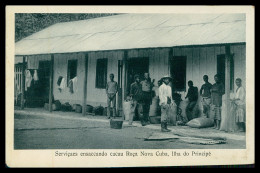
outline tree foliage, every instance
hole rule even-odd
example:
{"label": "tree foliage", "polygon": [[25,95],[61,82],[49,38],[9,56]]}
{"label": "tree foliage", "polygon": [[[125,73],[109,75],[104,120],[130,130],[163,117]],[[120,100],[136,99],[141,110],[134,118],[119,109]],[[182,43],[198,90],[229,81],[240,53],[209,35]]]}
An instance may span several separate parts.
{"label": "tree foliage", "polygon": [[28,36],[45,28],[56,23],[62,22],[66,22],[80,20],[84,20],[92,18],[108,16],[113,15],[117,15],[113,13],[61,13],[16,13],[15,16],[15,42],[16,42]]}

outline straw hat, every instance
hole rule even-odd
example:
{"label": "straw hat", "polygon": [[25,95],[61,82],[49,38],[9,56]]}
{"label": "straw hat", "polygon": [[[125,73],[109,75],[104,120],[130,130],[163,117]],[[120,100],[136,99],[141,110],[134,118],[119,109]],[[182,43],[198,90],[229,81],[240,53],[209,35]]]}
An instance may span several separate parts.
{"label": "straw hat", "polygon": [[173,78],[169,76],[171,75],[166,75],[164,76],[160,79],[165,79],[166,78],[171,79]]}

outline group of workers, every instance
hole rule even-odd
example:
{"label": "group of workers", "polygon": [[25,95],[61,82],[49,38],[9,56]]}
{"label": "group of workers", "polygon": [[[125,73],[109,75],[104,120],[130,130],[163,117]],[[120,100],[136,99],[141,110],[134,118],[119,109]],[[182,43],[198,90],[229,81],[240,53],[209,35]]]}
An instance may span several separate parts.
{"label": "group of workers", "polygon": [[[192,81],[188,81],[189,88],[186,97],[188,104],[185,111],[186,111],[187,119],[190,120],[192,119],[192,112],[197,103],[198,99],[198,93],[200,94],[202,98],[203,112],[206,117],[214,119],[214,128],[220,130],[221,117],[222,97],[225,93],[225,89],[224,85],[220,80],[219,74],[214,76],[215,83],[212,85],[208,80],[208,76],[206,75],[203,76],[204,83],[201,87],[200,91],[198,92],[198,88],[194,86]],[[154,79],[152,82],[149,73],[144,73],[144,80],[142,80],[138,74],[134,76],[134,83],[131,84],[130,89],[130,96],[132,100],[132,106],[135,113],[136,111],[142,126],[149,124],[149,113],[151,102],[153,95]],[[171,131],[167,128],[167,119],[169,110],[171,106],[174,102],[172,96],[172,87],[169,85],[172,79],[168,74],[158,81],[158,89],[159,105],[161,109],[161,132],[167,132]],[[236,82],[237,88],[235,93],[235,97],[230,101],[235,105],[236,109],[235,113],[236,118],[236,122],[241,126],[242,130],[245,130],[245,90],[242,86],[242,80],[237,77]],[[110,110],[112,102],[113,116],[114,118],[116,115],[116,94],[118,90],[117,82],[114,81],[114,74],[110,74],[110,80],[107,84],[106,89],[108,110]],[[107,118],[110,118],[110,111],[107,111]],[[129,124],[132,124],[133,119],[129,119]]]}

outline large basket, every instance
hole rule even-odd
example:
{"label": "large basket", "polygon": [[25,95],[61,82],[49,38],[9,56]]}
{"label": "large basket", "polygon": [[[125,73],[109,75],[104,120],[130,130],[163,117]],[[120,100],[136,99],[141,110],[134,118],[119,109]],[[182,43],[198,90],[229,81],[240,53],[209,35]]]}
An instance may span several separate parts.
{"label": "large basket", "polygon": [[124,120],[112,119],[110,121],[110,127],[114,129],[122,129],[123,121]]}

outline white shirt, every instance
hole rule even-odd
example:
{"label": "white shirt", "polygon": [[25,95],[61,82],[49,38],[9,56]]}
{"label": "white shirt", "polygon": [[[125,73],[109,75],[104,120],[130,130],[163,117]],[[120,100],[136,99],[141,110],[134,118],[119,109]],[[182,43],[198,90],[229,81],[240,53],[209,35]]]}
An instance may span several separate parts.
{"label": "white shirt", "polygon": [[241,105],[245,104],[245,89],[241,86],[242,87],[238,88],[235,94],[235,99],[239,99],[240,100],[236,101],[236,104]]}
{"label": "white shirt", "polygon": [[172,90],[170,86],[169,85],[165,85],[165,83],[163,83],[159,88],[159,97],[160,101],[159,105],[160,105],[164,104],[162,103],[167,104],[167,98],[168,96],[171,100],[172,102]]}

